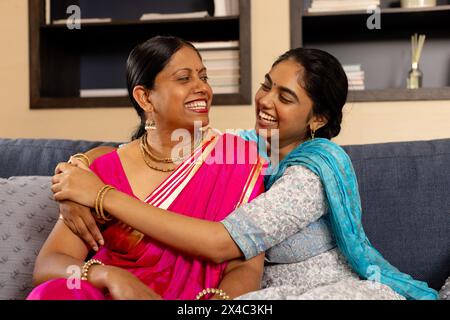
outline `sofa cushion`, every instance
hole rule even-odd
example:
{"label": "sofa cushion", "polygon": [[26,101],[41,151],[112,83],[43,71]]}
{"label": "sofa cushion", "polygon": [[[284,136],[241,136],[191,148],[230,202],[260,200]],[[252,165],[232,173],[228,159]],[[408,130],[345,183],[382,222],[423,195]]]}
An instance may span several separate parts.
{"label": "sofa cushion", "polygon": [[0,178],[0,300],[13,299],[25,299],[32,287],[32,276],[35,259],[58,217],[58,205],[54,200],[50,189],[51,183],[51,177],[33,176],[25,176],[6,179]]}
{"label": "sofa cushion", "polygon": [[450,276],[446,281],[444,285],[441,289],[439,293],[440,299],[443,300],[450,300]]}
{"label": "sofa cushion", "polygon": [[367,235],[374,247],[380,251],[388,261],[401,270],[419,280],[425,281],[434,289],[439,290],[450,273],[450,252],[449,248],[450,238],[450,199],[449,195],[450,185],[450,139],[439,140],[377,144],[345,147],[352,160],[357,176],[361,195],[363,224]]}
{"label": "sofa cushion", "polygon": [[44,139],[0,139],[0,148],[2,155],[0,158],[0,177],[7,178],[13,176],[50,176],[54,174],[54,169],[59,162],[67,161],[71,155],[80,152],[84,152],[101,145],[106,145],[117,146],[119,143],[107,142],[72,140]]}

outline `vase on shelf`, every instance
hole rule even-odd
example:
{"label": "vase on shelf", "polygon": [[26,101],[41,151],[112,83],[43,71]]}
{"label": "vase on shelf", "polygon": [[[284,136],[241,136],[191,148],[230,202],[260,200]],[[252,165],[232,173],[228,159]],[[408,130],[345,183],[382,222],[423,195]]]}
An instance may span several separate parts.
{"label": "vase on shelf", "polygon": [[423,74],[419,67],[417,63],[413,63],[411,69],[408,74],[407,83],[407,88],[410,89],[418,89],[422,87]]}
{"label": "vase on shelf", "polygon": [[411,38],[411,69],[408,74],[407,83],[407,89],[418,89],[422,87],[423,74],[419,67],[419,63],[424,45],[426,37],[425,35],[418,35],[416,32]]}

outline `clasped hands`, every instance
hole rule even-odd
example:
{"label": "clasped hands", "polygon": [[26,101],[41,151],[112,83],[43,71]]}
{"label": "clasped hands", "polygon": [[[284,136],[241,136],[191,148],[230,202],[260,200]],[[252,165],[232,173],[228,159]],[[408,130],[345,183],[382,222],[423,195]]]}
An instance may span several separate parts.
{"label": "clasped hands", "polygon": [[55,174],[52,178],[52,185],[51,189],[54,194],[54,199],[60,203],[60,213],[66,225],[95,251],[98,251],[99,247],[104,245],[104,240],[99,228],[90,209],[95,206],[95,200],[99,191],[105,184],[91,171],[87,165],[78,159],[71,157],[67,163],[59,163],[55,169]]}
{"label": "clasped hands", "polygon": [[52,178],[52,185],[51,189],[54,194],[55,200],[59,201],[70,200],[88,207],[94,207],[97,194],[100,189],[105,185],[83,162],[78,159],[71,157],[68,163],[65,162],[59,163],[55,169],[55,174]]}

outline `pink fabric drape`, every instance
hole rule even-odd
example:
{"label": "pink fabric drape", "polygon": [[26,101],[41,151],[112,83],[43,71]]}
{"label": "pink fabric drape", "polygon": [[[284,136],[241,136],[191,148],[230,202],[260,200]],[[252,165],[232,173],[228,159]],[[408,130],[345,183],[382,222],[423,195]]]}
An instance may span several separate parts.
{"label": "pink fabric drape", "polygon": [[[257,161],[251,160],[252,155],[257,155],[256,145],[252,142],[245,142],[237,136],[225,134],[201,146],[202,150],[207,148],[210,142],[212,150],[192,177],[185,177],[189,169],[180,169],[188,165],[190,160],[184,163],[162,183],[163,188],[158,188],[146,199],[146,203],[159,204],[157,200],[176,195],[169,205],[168,210],[187,216],[213,221],[221,221],[239,205],[243,202],[250,201],[264,190],[261,159],[256,156]],[[98,259],[106,264],[123,268],[131,272],[165,299],[193,299],[200,290],[210,287],[218,287],[227,264],[216,264],[184,255],[157,242],[120,222],[116,222],[107,226],[103,233],[105,244],[93,258]],[[27,299],[103,299],[107,297],[96,288],[83,280],[81,289],[73,290],[67,288],[66,279],[56,279],[44,283],[33,290]],[[130,195],[134,196],[116,151],[98,158],[90,168],[107,184],[113,185],[119,190]],[[190,179],[184,187],[179,187],[185,179]],[[243,201],[245,192],[248,198]],[[171,187],[179,188],[173,191]]]}

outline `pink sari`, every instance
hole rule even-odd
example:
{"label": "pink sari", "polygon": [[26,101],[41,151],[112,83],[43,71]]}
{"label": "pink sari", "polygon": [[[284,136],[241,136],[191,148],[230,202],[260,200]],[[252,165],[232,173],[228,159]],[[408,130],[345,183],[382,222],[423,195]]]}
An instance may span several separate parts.
{"label": "pink sari", "polygon": [[[189,159],[185,160],[178,168],[145,199],[146,203],[187,216],[213,221],[221,221],[238,206],[251,200],[264,191],[262,171],[264,166],[263,161],[258,155],[256,143],[245,142],[237,136],[226,134],[219,137],[214,137],[197,148]],[[206,287],[217,288],[227,263],[217,264],[186,256],[155,241],[121,222],[117,221],[107,226],[103,232],[105,244],[93,258],[98,259],[107,265],[113,265],[128,270],[165,299],[194,299],[197,293]],[[67,279],[55,279],[46,282],[35,288],[27,299],[90,299],[94,300],[110,298],[86,281],[81,281],[81,289],[68,289]],[[114,186],[121,191],[135,197],[132,191],[116,151],[96,159],[90,168],[106,183]],[[213,163],[215,158],[229,164]]]}

